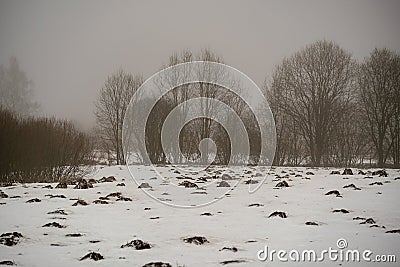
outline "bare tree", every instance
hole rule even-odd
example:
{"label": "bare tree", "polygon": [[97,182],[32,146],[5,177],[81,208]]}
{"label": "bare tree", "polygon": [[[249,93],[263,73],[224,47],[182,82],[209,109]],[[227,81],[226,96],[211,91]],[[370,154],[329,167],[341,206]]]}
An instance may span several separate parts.
{"label": "bare tree", "polygon": [[[160,104],[167,108],[163,111],[161,110],[157,110],[158,118],[165,118],[169,111],[174,107],[179,106],[178,118],[177,125],[181,125],[186,119],[189,107],[186,102],[191,96],[190,84],[183,84],[166,94]],[[159,79],[155,81],[159,88],[172,88],[186,79],[192,70],[189,64],[183,71],[175,71],[169,73],[172,75],[166,75],[159,77]],[[162,68],[170,67],[179,64],[193,61],[193,56],[192,51],[186,50],[179,54],[174,52],[170,57],[168,64],[163,66]],[[154,118],[148,121],[150,127],[156,129],[155,133],[161,132],[162,122]],[[179,158],[173,160],[182,163],[182,154],[175,150],[176,148],[171,145],[171,146],[166,149],[173,152],[168,156],[172,157],[176,154]],[[155,140],[152,140],[152,142],[159,143]],[[161,146],[157,147],[162,150]],[[161,115],[161,112],[166,113]],[[161,152],[160,150],[157,154]]]}
{"label": "bare tree", "polygon": [[395,71],[393,72],[395,81],[393,83],[392,98],[394,109],[394,113],[391,120],[389,125],[390,133],[392,144],[392,157],[394,165],[396,168],[400,167],[400,58],[397,54],[394,64]]}
{"label": "bare tree", "polygon": [[[274,165],[286,165],[297,166],[303,164],[307,154],[305,151],[305,142],[300,132],[300,126],[296,119],[285,112],[282,103],[284,100],[279,90],[270,90],[266,81],[263,88],[268,100],[274,116],[277,137],[276,150],[274,160]],[[273,82],[271,86],[275,86]]]}
{"label": "bare tree", "polygon": [[[299,52],[284,60],[275,70],[270,88],[273,104],[276,110],[285,114],[280,127],[287,127],[287,117],[295,122],[294,128],[301,136],[305,143],[312,163],[317,166],[330,161],[329,149],[329,143],[332,139],[331,136],[341,120],[345,119],[346,114],[344,113],[352,98],[355,78],[355,64],[350,54],[332,42],[324,41],[318,41],[308,46]],[[282,128],[277,131],[286,131]]]}
{"label": "bare tree", "polygon": [[333,130],[329,144],[329,155],[331,155],[331,164],[338,166],[351,166],[363,164],[364,159],[368,154],[369,143],[368,136],[362,128],[363,123],[362,116],[362,111],[359,105],[353,100],[343,112],[346,114],[346,117],[339,121],[337,127]]}
{"label": "bare tree", "polygon": [[[203,117],[196,121],[199,123],[198,140],[202,140],[211,137],[211,128],[213,125],[213,121],[209,119],[217,112],[216,108],[212,100],[217,99],[223,98],[223,90],[214,84],[201,82],[194,85],[196,94],[199,97],[203,97],[203,99],[200,103],[200,107]],[[205,80],[212,81],[215,83],[217,83],[224,79],[224,73],[222,73],[220,69],[209,69],[206,64],[204,68],[198,69],[196,74],[199,80]],[[209,50],[203,50],[199,56],[197,60],[206,61],[210,61],[214,62],[223,63],[223,60],[217,55]],[[202,156],[201,161],[204,164],[208,162],[209,150],[208,144],[206,142],[204,152],[201,156]]]}
{"label": "bare tree", "polygon": [[102,141],[105,142],[115,155],[117,164],[125,164],[125,159],[122,147],[122,127],[125,113],[131,98],[143,82],[143,79],[141,75],[134,76],[126,73],[121,69],[114,74],[108,77],[103,87],[100,91],[99,97],[96,103],[96,109],[95,113],[101,134]]}
{"label": "bare tree", "polygon": [[7,68],[0,64],[0,106],[6,109],[17,113],[21,115],[29,115],[37,111],[39,107],[39,104],[33,101],[33,83],[27,76],[25,72],[20,69],[17,58],[12,56],[9,61],[9,65]]}
{"label": "bare tree", "polygon": [[367,131],[371,140],[374,145],[376,153],[378,166],[384,166],[391,150],[393,156],[394,164],[399,166],[399,119],[400,115],[399,110],[400,80],[400,62],[399,55],[386,49],[374,49],[371,54],[360,66],[359,83],[359,87],[360,99],[363,113],[365,117]]}

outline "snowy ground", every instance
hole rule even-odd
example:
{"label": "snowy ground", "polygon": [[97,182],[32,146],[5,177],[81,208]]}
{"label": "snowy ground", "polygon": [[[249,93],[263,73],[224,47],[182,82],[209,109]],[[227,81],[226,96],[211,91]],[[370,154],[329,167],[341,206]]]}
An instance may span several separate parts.
{"label": "snowy ground", "polygon": [[[269,258],[264,262],[257,259],[257,252],[268,246],[269,250],[315,250],[318,254],[325,249],[338,249],[336,243],[339,238],[344,238],[348,244],[347,249],[369,250],[373,251],[372,260],[377,254],[395,255],[397,263],[335,262],[325,258],[324,265],[333,266],[400,266],[400,233],[386,233],[387,231],[400,229],[400,177],[400,170],[387,170],[390,176],[384,177],[358,174],[358,169],[352,169],[355,175],[331,175],[331,170],[339,170],[341,174],[344,169],[310,168],[278,168],[271,170],[265,182],[255,194],[249,194],[245,181],[251,178],[260,182],[265,175],[258,176],[253,172],[249,173],[229,195],[213,204],[197,208],[174,208],[156,201],[147,195],[135,184],[126,167],[115,166],[101,168],[88,178],[98,179],[112,175],[118,181],[93,184],[93,189],[74,189],[72,184],[66,189],[53,189],[43,188],[46,184],[21,184],[0,188],[4,195],[0,200],[0,234],[15,231],[24,235],[15,246],[0,245],[0,261],[10,260],[19,266],[142,266],[148,263],[161,261],[176,266],[231,266],[296,266],[315,265],[315,263],[281,262],[275,257],[272,263]],[[150,167],[140,166],[133,170],[141,182],[148,182],[153,188],[148,192],[173,203],[178,193],[164,188],[161,181],[154,179]],[[210,198],[214,192],[224,192],[225,188],[218,188],[215,183],[205,190],[179,187],[188,192],[195,202],[201,198]],[[133,201],[117,201],[117,197],[109,197],[108,204],[94,204],[93,201],[118,191]],[[131,247],[120,247],[136,238],[151,244],[151,249],[137,250]],[[204,236],[209,242],[201,245],[187,243],[182,239],[194,236]],[[105,259],[97,261],[80,259],[91,251],[100,253]],[[181,179],[177,173],[170,175],[180,182],[187,180],[201,185],[196,176]],[[275,210],[287,213],[287,218],[269,217]],[[78,198],[87,201],[88,206],[72,206]],[[276,188],[276,183],[286,180],[290,187]],[[63,228],[41,226],[57,221]],[[338,190],[341,196],[324,195],[331,190]],[[67,215],[47,213],[60,209],[64,210]],[[353,184],[362,190],[342,186]],[[71,237],[65,235],[80,233],[81,237]],[[37,197],[41,202],[26,203]],[[169,173],[170,167],[163,167],[164,174]],[[333,212],[345,208],[349,213]],[[313,221],[318,225],[305,225]],[[53,197],[64,194],[65,198]],[[357,216],[365,219],[354,220]],[[123,182],[126,186],[116,186]],[[231,185],[235,181],[226,181]],[[237,260],[242,262],[224,262]],[[374,219],[364,223],[369,218]]]}

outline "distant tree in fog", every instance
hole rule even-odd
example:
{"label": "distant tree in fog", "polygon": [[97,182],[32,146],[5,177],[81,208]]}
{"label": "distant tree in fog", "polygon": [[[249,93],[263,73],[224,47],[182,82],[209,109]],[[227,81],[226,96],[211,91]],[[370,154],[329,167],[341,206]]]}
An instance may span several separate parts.
{"label": "distant tree in fog", "polygon": [[32,114],[37,111],[39,107],[38,103],[33,101],[33,83],[27,76],[25,72],[20,69],[17,58],[11,56],[8,67],[0,65],[0,107],[11,111],[21,115],[27,115]]}
{"label": "distant tree in fog", "polygon": [[[187,64],[187,66],[173,71],[171,75],[158,77],[155,83],[160,88],[172,88],[169,92],[163,96],[162,100],[156,105],[157,109],[153,110],[156,116],[151,116],[147,122],[146,145],[152,163],[165,163],[168,157],[179,163],[198,160],[202,164],[207,163],[213,152],[206,142],[203,147],[203,154],[199,149],[200,141],[209,138],[213,140],[217,149],[213,164],[226,164],[230,162],[240,162],[244,160],[244,156],[239,153],[231,156],[231,143],[238,145],[238,141],[242,136],[235,132],[228,136],[224,128],[213,118],[224,113],[221,105],[216,104],[217,100],[232,108],[238,116],[242,118],[250,139],[251,152],[255,159],[258,158],[256,146],[260,147],[259,142],[259,131],[256,127],[255,118],[251,116],[251,111],[240,97],[229,90],[222,87],[217,84],[230,83],[230,89],[234,88],[239,91],[240,87],[237,81],[226,72],[224,68],[215,66],[211,69],[208,64],[197,68]],[[166,150],[161,146],[160,135],[163,123],[169,112],[175,108],[179,109],[177,126],[181,125],[187,118],[189,113],[198,112],[201,116],[186,123],[179,133],[179,147],[174,146],[172,141],[166,140]],[[222,57],[207,48],[196,54],[186,50],[179,54],[175,53],[170,56],[168,63],[162,67],[168,67],[197,60],[201,61],[223,63]],[[197,82],[175,86],[187,78],[190,73],[198,80],[211,82]],[[224,122],[231,125],[235,123],[234,118],[225,117]],[[202,98],[195,104],[188,104],[189,100]],[[176,136],[170,135],[171,140]]]}
{"label": "distant tree in fog", "polygon": [[123,71],[124,70],[120,70],[108,77],[103,87],[101,88],[99,96],[97,100],[95,114],[100,132],[101,140],[104,144],[103,147],[108,147],[116,155],[116,164],[125,164],[125,159],[122,147],[122,129],[125,113],[131,98],[143,82],[143,79],[141,75],[134,76]]}
{"label": "distant tree in fog", "polygon": [[[242,89],[236,79],[219,64],[183,64],[176,68],[171,68],[166,72],[161,72],[154,80],[155,89],[165,92],[156,103],[152,103],[153,99],[144,95],[135,105],[136,111],[154,104],[145,122],[145,132],[134,126],[144,122],[129,112],[126,128],[133,129],[124,139],[126,146],[130,147],[130,159],[139,163],[153,163],[162,164],[171,162],[178,163],[185,163],[206,164],[213,158],[213,164],[238,164],[246,161],[246,143],[242,141],[244,137],[243,131],[232,131],[240,126],[240,119],[247,131],[249,141],[251,162],[256,162],[260,159],[261,136],[259,126],[251,109],[239,95],[230,90],[235,89],[237,93]],[[207,48],[196,54],[186,50],[181,53],[173,53],[163,69],[183,63],[191,62],[195,60],[222,63],[222,58]],[[208,142],[200,142],[205,139],[211,139],[216,146],[209,147]],[[227,106],[236,113],[237,117],[226,111]],[[197,81],[208,81],[187,83],[188,77]],[[229,90],[218,84],[229,84]],[[173,123],[167,120],[172,113]],[[237,149],[231,154],[233,143]],[[230,131],[229,135],[227,131],[226,126]]]}

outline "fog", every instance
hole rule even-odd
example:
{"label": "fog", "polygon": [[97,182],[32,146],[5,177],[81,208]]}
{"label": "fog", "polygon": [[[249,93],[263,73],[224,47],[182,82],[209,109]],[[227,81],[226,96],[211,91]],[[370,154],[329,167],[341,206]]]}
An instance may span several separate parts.
{"label": "fog", "polygon": [[400,1],[217,1],[132,1],[21,1],[4,1],[0,1],[0,64],[7,65],[10,56],[16,56],[21,67],[34,82],[35,98],[41,105],[40,114],[72,119],[85,129],[89,129],[95,124],[94,103],[107,76],[121,68],[133,74],[142,73],[145,78],[158,71],[172,53],[188,49],[196,53],[203,48],[209,48],[223,57],[226,63],[244,72],[260,86],[269,78],[275,65],[288,56],[314,41],[322,39],[332,40],[349,51],[359,60],[368,55],[374,47],[386,47],[400,53]]}

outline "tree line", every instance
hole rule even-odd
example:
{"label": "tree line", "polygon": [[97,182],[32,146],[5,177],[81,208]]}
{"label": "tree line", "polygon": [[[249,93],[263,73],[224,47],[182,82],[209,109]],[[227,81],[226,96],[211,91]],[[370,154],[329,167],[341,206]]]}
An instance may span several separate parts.
{"label": "tree line", "polygon": [[[400,58],[398,54],[387,49],[374,49],[369,56],[358,63],[350,53],[333,42],[324,40],[315,42],[286,58],[274,69],[271,79],[266,81],[263,91],[268,100],[275,119],[277,138],[277,144],[274,165],[352,166],[359,165],[399,166],[400,144],[399,132],[400,104]],[[246,124],[246,129],[251,140],[251,154],[256,161],[260,146],[260,133],[252,112],[239,97],[213,84],[195,83],[174,88],[159,101],[152,111],[146,127],[146,149],[153,163],[168,163],[168,156],[162,147],[160,139],[163,122],[172,109],[192,98],[200,96],[223,101],[233,108]],[[100,92],[96,107],[96,114],[101,142],[101,146],[117,164],[125,164],[122,148],[122,125],[126,110],[130,99],[143,82],[142,76],[129,74],[121,70],[109,77]],[[182,153],[186,158],[196,158],[200,156],[198,146],[203,138],[210,138],[216,143],[217,153],[213,164],[226,164],[229,159],[232,144],[222,126],[205,116],[186,124],[179,135],[179,142]],[[168,62],[162,68],[196,60],[220,62],[224,64],[222,57],[206,49],[197,54],[190,51],[185,51],[171,55]],[[187,75],[183,72],[159,79],[160,85],[174,84],[174,79],[179,79]],[[225,79],[224,74],[204,69],[198,72],[199,77],[214,75],[218,79]],[[219,112],[204,102],[204,114]],[[183,120],[190,107],[183,105],[179,108]],[[233,80],[231,86],[241,86]],[[241,155],[231,155],[237,158]]]}
{"label": "tree line", "polygon": [[[273,113],[277,137],[274,165],[348,166],[365,165],[400,167],[400,57],[398,53],[387,49],[374,49],[363,61],[358,61],[347,51],[333,42],[324,40],[313,43],[285,58],[275,67],[271,77],[265,83],[262,89]],[[125,164],[125,158],[122,141],[123,122],[130,99],[144,82],[143,76],[139,74],[134,75],[121,70],[109,76],[100,91],[96,102],[95,113],[97,121],[96,129],[89,134],[78,131],[71,121],[31,116],[40,106],[31,98],[33,84],[19,67],[16,58],[11,58],[9,67],[0,66],[0,180],[44,181],[81,176],[84,170],[83,166],[95,163],[93,151],[103,151],[110,163]],[[207,161],[199,150],[199,146],[204,138],[211,138],[217,147],[213,164],[225,164],[231,159],[238,164],[244,161],[243,154],[231,154],[233,145],[240,145],[240,136],[233,136],[231,141],[223,126],[216,121],[209,119],[210,115],[222,113],[216,105],[206,100],[198,107],[204,115],[185,124],[178,136],[180,155],[173,146],[162,147],[161,132],[165,119],[174,108],[179,107],[178,119],[184,121],[191,108],[187,103],[190,99],[201,97],[219,100],[233,109],[243,122],[250,142],[250,162],[255,164],[259,162],[261,142],[259,126],[250,107],[237,95],[226,89],[211,83],[182,84],[164,95],[153,108],[146,124],[145,147],[141,153],[149,153],[150,162],[164,164],[173,156],[175,161],[183,163],[186,159]],[[198,60],[224,63],[223,58],[207,48],[196,54],[190,51],[174,53],[160,69],[182,63]],[[212,77],[215,81],[228,80],[232,87],[241,90],[241,84],[217,69],[196,69],[197,78]],[[160,77],[155,83],[161,87],[173,84],[187,75],[186,70],[167,77]],[[142,159],[138,157],[138,163],[148,163]],[[140,105],[148,105],[145,98]],[[206,144],[205,151],[213,149]]]}

